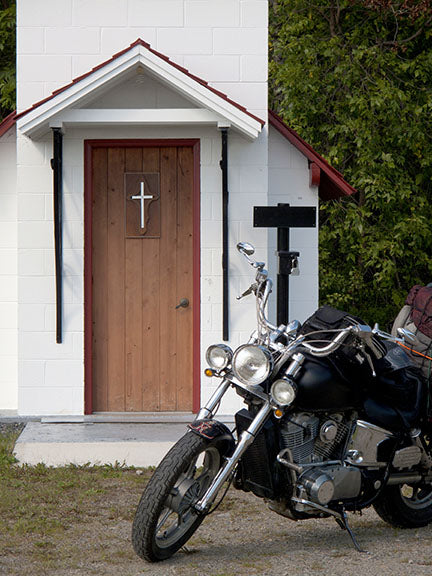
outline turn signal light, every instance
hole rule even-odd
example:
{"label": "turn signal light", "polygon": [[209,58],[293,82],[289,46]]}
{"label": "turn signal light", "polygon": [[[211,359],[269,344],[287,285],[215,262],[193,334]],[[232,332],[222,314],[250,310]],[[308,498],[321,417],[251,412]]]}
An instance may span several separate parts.
{"label": "turn signal light", "polygon": [[279,419],[283,416],[283,411],[280,409],[278,408],[274,410],[274,416]]}
{"label": "turn signal light", "polygon": [[215,372],[212,369],[208,368],[204,370],[204,374],[208,377],[210,377],[214,376]]}

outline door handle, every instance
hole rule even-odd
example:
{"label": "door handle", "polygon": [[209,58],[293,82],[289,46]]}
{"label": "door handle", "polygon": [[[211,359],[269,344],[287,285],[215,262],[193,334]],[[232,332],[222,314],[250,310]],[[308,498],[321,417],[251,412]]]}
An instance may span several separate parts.
{"label": "door handle", "polygon": [[182,298],[179,303],[176,307],[176,309],[183,308],[187,308],[189,305],[189,300],[186,298]]}

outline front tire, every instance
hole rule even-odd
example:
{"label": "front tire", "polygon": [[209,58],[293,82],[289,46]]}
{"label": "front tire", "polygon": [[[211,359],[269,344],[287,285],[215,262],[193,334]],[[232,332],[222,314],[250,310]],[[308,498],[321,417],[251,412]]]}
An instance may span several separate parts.
{"label": "front tire", "polygon": [[159,465],[146,487],[139,503],[134,519],[132,531],[132,541],[135,552],[142,558],[150,562],[160,561],[169,558],[185,544],[203,521],[204,515],[198,515],[190,504],[197,501],[206,491],[222,465],[223,443],[219,439],[208,440],[188,431],[172,448]]}

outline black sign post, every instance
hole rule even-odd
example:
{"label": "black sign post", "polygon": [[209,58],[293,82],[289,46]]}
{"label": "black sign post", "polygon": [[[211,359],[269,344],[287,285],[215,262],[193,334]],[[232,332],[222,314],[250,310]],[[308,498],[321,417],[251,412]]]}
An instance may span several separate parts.
{"label": "black sign post", "polygon": [[259,206],[254,206],[254,227],[277,227],[277,250],[279,261],[279,268],[277,278],[277,325],[288,324],[289,318],[289,277],[294,269],[298,267],[298,262],[299,252],[290,251],[290,236],[289,232],[290,228],[306,227],[304,228],[316,227],[316,207],[292,207],[288,204],[283,204],[279,203],[277,207]]}

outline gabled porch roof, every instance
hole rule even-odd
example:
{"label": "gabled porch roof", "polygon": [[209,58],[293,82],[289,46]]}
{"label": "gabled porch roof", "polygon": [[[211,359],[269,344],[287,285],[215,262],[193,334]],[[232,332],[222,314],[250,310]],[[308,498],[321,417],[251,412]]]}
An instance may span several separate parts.
{"label": "gabled porch roof", "polygon": [[[186,69],[173,62],[166,56],[152,49],[150,45],[139,38],[127,48],[106,61],[57,90],[50,96],[36,103],[28,109],[17,114],[15,119],[21,132],[31,137],[45,132],[51,127],[66,124],[170,124],[214,124],[220,126],[229,126],[252,139],[257,138],[265,122],[248,111],[242,106],[211,86],[204,80],[192,74]],[[131,71],[140,69],[157,79],[173,90],[191,101],[191,109],[122,109],[110,110],[86,109],[82,107],[92,95],[108,89],[117,81]]]}

